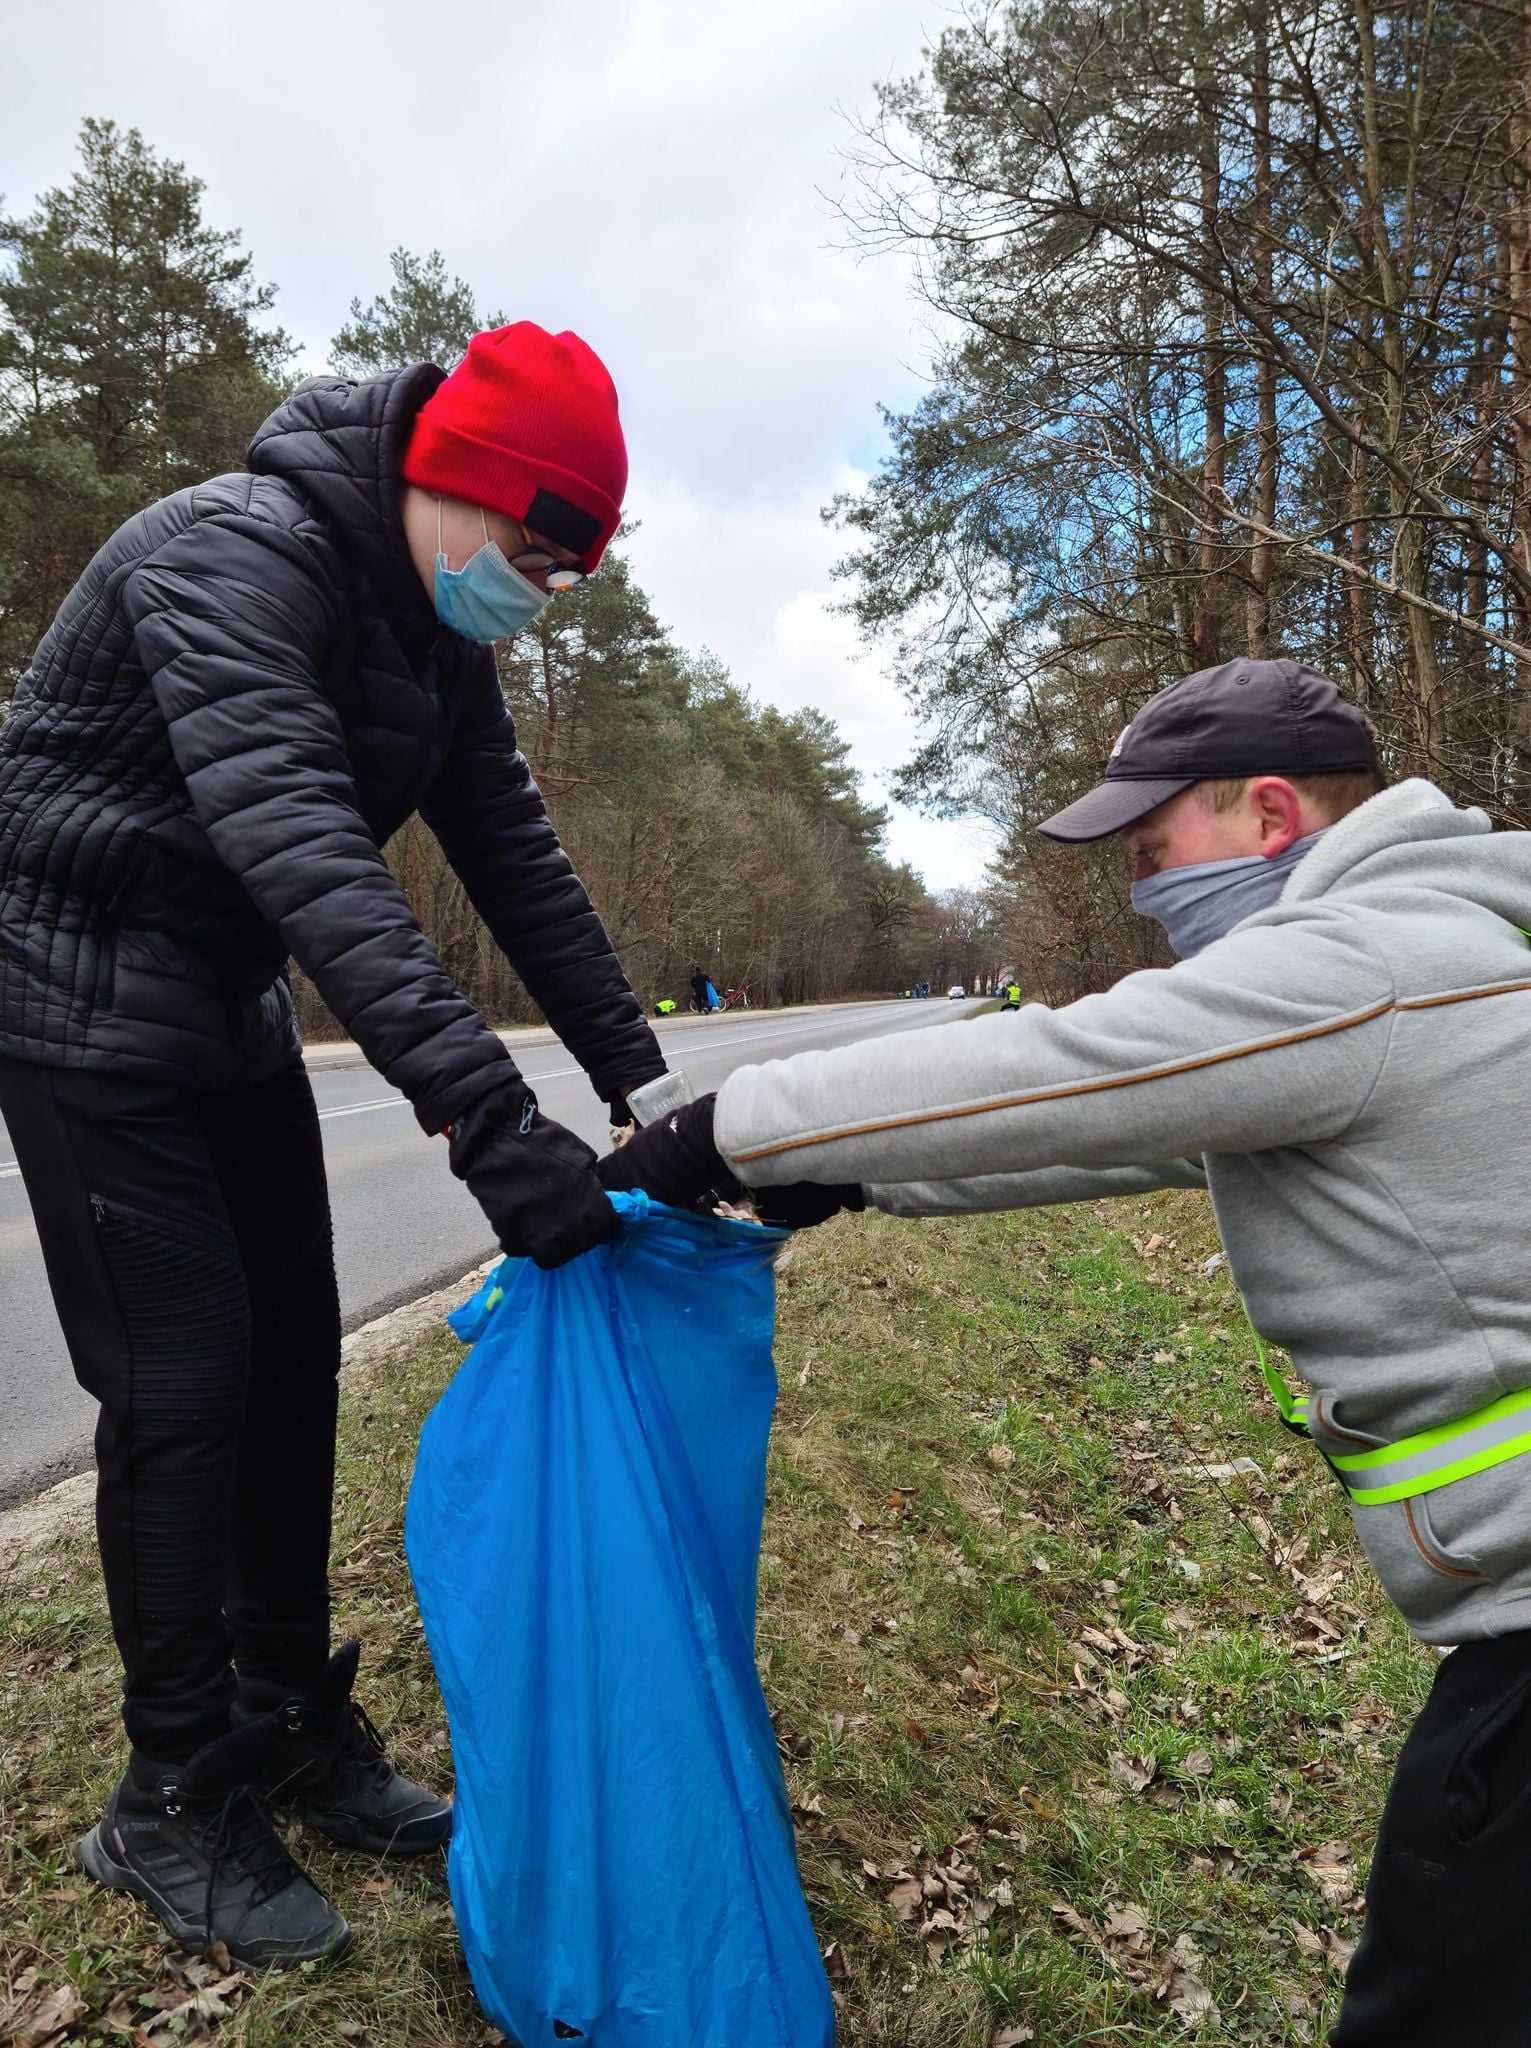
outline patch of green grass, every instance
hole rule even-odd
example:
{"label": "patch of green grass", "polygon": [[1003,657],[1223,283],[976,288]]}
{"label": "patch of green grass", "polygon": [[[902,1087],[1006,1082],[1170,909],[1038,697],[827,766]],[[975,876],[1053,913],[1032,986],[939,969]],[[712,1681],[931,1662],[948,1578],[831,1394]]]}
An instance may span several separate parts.
{"label": "patch of green grass", "polygon": [[[913,1223],[849,1218],[795,1243],[781,1273],[780,1400],[762,1570],[759,1652],[797,1814],[803,1882],[834,1972],[844,2048],[988,2048],[999,2028],[1030,2029],[1039,2048],[1180,2038],[1187,1978],[1218,2004],[1199,2039],[1254,2044],[1321,2042],[1339,1980],[1320,1952],[1355,1938],[1359,1886],[1392,1755],[1435,1667],[1389,1612],[1358,1558],[1341,1497],[1268,1409],[1228,1279],[1201,1269],[1215,1245],[1204,1200],[1188,1194],[1054,1213]],[[175,1972],[136,1906],[88,1887],[64,1852],[93,1819],[120,1762],[114,1661],[88,1543],[78,1538],[33,1556],[0,1598],[0,1963],[76,1987],[84,2008],[65,2039],[117,2042],[109,2016],[153,2014]],[[264,1979],[219,2018],[166,2037],[263,2047],[469,2048],[490,2038],[461,1965],[440,1866],[374,1865],[303,1838],[300,1855],[358,1929],[353,1957],[339,1969]],[[444,1337],[346,1386],[335,1549],[336,1631],[363,1639],[363,1694],[404,1768],[432,1783],[450,1778],[450,1753],[400,1550],[402,1508],[418,1425],[459,1355]]]}
{"label": "patch of green grass", "polygon": [[[799,1244],[783,1277],[782,1397],[763,1603],[773,1631],[767,1684],[788,1744],[805,1879],[823,1934],[847,1957],[842,2037],[859,2045],[943,2039],[983,2048],[997,2025],[1032,2025],[1038,2044],[1144,2041],[1185,2031],[1159,1989],[1177,1937],[1189,1939],[1220,2015],[1201,2038],[1256,2043],[1320,2041],[1338,1996],[1338,1972],[1302,1950],[1355,1938],[1360,1881],[1395,1745],[1429,1683],[1435,1660],[1410,1641],[1359,1563],[1342,1499],[1269,1410],[1227,1277],[1201,1270],[1216,1245],[1202,1198],[1178,1195],[1047,1215],[845,1225]],[[981,1935],[933,1960],[889,1908],[900,1868],[921,1872],[963,1840],[981,1891],[1005,1898]],[[845,1717],[831,1772],[819,1744],[792,1757],[792,1737],[829,1714]],[[1145,1924],[1137,1946],[1107,1932],[1127,1907]],[[1338,1841],[1348,1856],[1332,1867],[1313,1852]],[[1208,1476],[1242,1459],[1259,1470]]]}

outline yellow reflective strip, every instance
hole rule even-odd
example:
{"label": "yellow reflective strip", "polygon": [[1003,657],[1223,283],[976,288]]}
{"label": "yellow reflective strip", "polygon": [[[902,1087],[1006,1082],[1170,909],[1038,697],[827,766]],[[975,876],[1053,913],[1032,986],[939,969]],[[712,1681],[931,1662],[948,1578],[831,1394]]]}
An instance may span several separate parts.
{"label": "yellow reflective strip", "polygon": [[1345,1481],[1351,1499],[1358,1505],[1379,1505],[1395,1503],[1437,1489],[1457,1480],[1494,1467],[1531,1451],[1531,1429],[1489,1450],[1469,1455],[1453,1463],[1418,1475],[1400,1483],[1373,1488],[1353,1487]]}
{"label": "yellow reflective strip", "polygon": [[1283,1421],[1293,1428],[1307,1431],[1307,1396],[1295,1400],[1287,1385],[1270,1360],[1263,1339],[1254,1325],[1241,1296],[1241,1306],[1244,1310],[1264,1379]]}
{"label": "yellow reflective strip", "polygon": [[1360,1472],[1386,1466],[1451,1444],[1470,1432],[1515,1414],[1531,1410],[1531,1389],[1502,1397],[1465,1417],[1363,1453],[1332,1456],[1331,1462],[1342,1472]]}

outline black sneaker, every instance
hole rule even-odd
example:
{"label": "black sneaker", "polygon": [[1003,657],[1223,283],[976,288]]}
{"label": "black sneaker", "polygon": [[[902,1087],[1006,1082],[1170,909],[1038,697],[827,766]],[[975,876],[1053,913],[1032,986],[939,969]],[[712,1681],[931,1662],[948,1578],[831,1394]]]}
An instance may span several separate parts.
{"label": "black sneaker", "polygon": [[252,1784],[277,1733],[269,1721],[252,1723],[201,1748],[185,1766],[158,1765],[136,1755],[110,1796],[101,1820],[75,1847],[76,1862],[99,1884],[133,1893],[145,1901],[183,1948],[199,1952],[216,1940],[225,1944],[232,1962],[248,1968],[284,1967],[338,1956],[350,1944],[350,1929],[289,1856]]}
{"label": "black sneaker", "polygon": [[452,1805],[404,1778],[388,1763],[380,1736],[361,1706],[351,1698],[359,1660],[359,1643],[349,1640],[331,1657],[316,1700],[290,1699],[276,1711],[281,1729],[260,1784],[264,1797],[341,1845],[381,1855],[417,1856],[438,1848],[450,1837]]}

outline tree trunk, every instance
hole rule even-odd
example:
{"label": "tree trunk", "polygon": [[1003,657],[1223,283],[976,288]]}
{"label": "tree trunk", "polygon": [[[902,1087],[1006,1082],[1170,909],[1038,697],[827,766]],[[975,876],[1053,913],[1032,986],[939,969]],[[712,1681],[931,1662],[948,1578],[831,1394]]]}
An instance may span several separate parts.
{"label": "tree trunk", "polygon": [[[1264,530],[1256,538],[1250,554],[1246,615],[1248,651],[1252,659],[1268,659],[1276,653],[1271,592],[1275,550],[1268,533],[1275,527],[1278,507],[1277,373],[1274,355],[1262,339],[1256,357],[1256,462],[1254,484],[1255,515]],[[1254,57],[1251,91],[1254,156],[1254,235],[1253,274],[1263,318],[1273,310],[1271,93],[1267,15],[1263,5],[1256,8],[1252,25]]]}
{"label": "tree trunk", "polygon": [[[1383,386],[1382,423],[1389,449],[1395,455],[1408,447],[1411,423],[1410,361],[1404,330],[1400,267],[1391,243],[1389,204],[1407,222],[1412,207],[1400,204],[1398,190],[1386,186],[1380,127],[1376,27],[1371,0],[1353,0],[1362,91],[1366,212],[1357,232],[1357,246],[1374,261],[1379,304],[1378,337]],[[1421,765],[1425,774],[1436,775],[1444,758],[1443,699],[1431,617],[1418,606],[1405,602],[1403,624],[1413,688],[1414,725]],[[1396,466],[1388,470],[1388,500],[1393,532],[1393,575],[1400,592],[1426,596],[1429,553],[1419,497]]]}
{"label": "tree trunk", "polygon": [[1201,287],[1204,441],[1200,478],[1200,539],[1193,619],[1193,649],[1196,668],[1211,666],[1220,661],[1223,570],[1225,566],[1225,522],[1223,514],[1226,456],[1225,299],[1218,282],[1221,263],[1217,233],[1221,191],[1218,121],[1210,65],[1203,64],[1199,85],[1198,132],[1203,278]]}
{"label": "tree trunk", "polygon": [[[1531,570],[1531,0],[1523,0],[1518,73],[1512,136],[1511,186],[1505,239],[1508,286],[1506,294],[1512,393],[1511,420],[1513,448],[1511,498],[1515,557],[1523,569]],[[1531,754],[1531,666],[1523,657],[1516,662],[1517,744],[1523,754]],[[1516,588],[1515,603],[1520,639],[1531,629],[1531,606],[1523,589]]]}
{"label": "tree trunk", "polygon": [[[1372,594],[1361,573],[1346,578],[1348,664],[1356,699],[1363,711],[1371,711],[1375,694],[1375,672],[1372,644]],[[1370,534],[1367,513],[1368,461],[1365,449],[1355,441],[1349,448],[1348,479],[1348,559],[1359,573],[1369,569]],[[1365,431],[1365,409],[1358,408],[1355,424],[1358,435]]]}

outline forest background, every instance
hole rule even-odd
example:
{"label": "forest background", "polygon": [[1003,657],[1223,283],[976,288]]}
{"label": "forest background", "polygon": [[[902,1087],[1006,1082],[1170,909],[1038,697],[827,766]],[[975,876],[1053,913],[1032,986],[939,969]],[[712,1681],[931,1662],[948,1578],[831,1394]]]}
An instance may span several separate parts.
{"label": "forest background", "polygon": [[[675,645],[621,557],[501,652],[505,692],[557,822],[643,995],[682,994],[692,960],[777,1002],[1017,972],[1028,992],[1061,1001],[1164,957],[1154,927],[1132,918],[1117,850],[1058,849],[1035,835],[1036,821],[1094,781],[1116,735],[1155,688],[1214,660],[1288,654],[1328,671],[1373,719],[1391,775],[1423,773],[1507,825],[1531,824],[1531,11],[1477,0],[1163,0],[1155,5],[967,0],[910,76],[883,85],[872,117],[847,132],[846,252],[902,251],[933,314],[931,381],[921,404],[886,419],[890,452],[868,490],[827,509],[848,536],[843,600],[920,714],[925,741],[896,788],[904,800],[993,821],[1001,849],[984,888],[934,898],[881,852],[880,827],[829,720],[763,707],[710,657]],[[292,350],[236,236],[204,223],[198,182],[130,133],[87,121],[76,179],[0,229],[0,699],[84,560],[115,523],[155,495],[239,462],[249,431],[289,385]],[[472,329],[499,317],[439,260],[396,251],[391,288],[352,313],[330,350],[333,368],[360,375],[420,355],[451,365]],[[410,826],[390,854],[446,964],[492,1015],[516,1017],[521,998],[424,830]]]}
{"label": "forest background", "polygon": [[[666,994],[685,1004],[694,963],[721,987],[747,983],[753,1003],[782,1003],[908,987],[924,975],[953,979],[976,971],[973,892],[938,900],[882,851],[883,812],[864,797],[834,723],[813,709],[788,715],[759,702],[712,657],[677,646],[634,579],[619,542],[598,575],[497,651],[505,695],[558,829],[646,1003]],[[44,194],[28,218],[0,220],[0,714],[58,606],[92,553],[123,519],[164,494],[241,465],[251,432],[294,384],[292,341],[273,322],[274,287],[259,281],[237,235],[204,220],[201,183],[130,130],[87,119],[72,182]],[[398,249],[389,288],[365,306],[359,299],[327,352],[334,371],[363,378],[412,359],[455,365],[473,332],[504,320],[433,253],[420,258]],[[452,976],[488,1016],[509,1023],[533,1012],[423,822],[415,818],[389,844],[388,859]],[[293,971],[305,1034],[332,1029],[315,992]]]}

